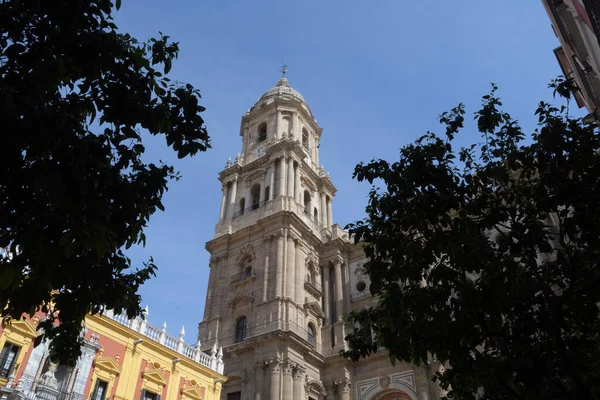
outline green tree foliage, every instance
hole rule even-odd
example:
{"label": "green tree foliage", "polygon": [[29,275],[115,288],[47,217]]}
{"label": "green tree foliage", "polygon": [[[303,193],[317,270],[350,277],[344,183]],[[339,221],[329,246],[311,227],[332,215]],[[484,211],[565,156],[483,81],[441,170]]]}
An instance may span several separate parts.
{"label": "green tree foliage", "polygon": [[[535,112],[540,124],[530,136],[503,110],[494,85],[491,94],[483,97],[482,108],[474,114],[482,142],[458,149],[452,143],[463,127],[465,110],[462,104],[440,116],[446,134],[429,133],[401,149],[398,162],[376,160],[356,166],[354,178],[374,184],[366,210],[367,218],[349,226],[357,241],[363,240],[368,261],[364,267],[371,279],[370,291],[378,298],[373,306],[350,314],[349,320],[356,328],[347,337],[351,349],[344,355],[355,360],[376,352],[379,346],[388,349],[390,358],[423,365],[433,358],[449,368],[434,377],[453,399],[600,399],[600,267],[600,138],[593,126],[568,116],[568,104],[558,108],[542,101]],[[570,82],[559,79],[550,84],[556,94],[569,93]]]}
{"label": "green tree foliage", "polygon": [[200,93],[190,85],[172,82],[166,77],[179,53],[178,44],[161,35],[144,43],[119,31],[111,19],[116,6],[109,0],[6,0],[0,2],[0,118],[2,124],[0,167],[0,247],[8,249],[11,256],[0,259],[0,306],[4,323],[41,308],[49,316],[41,325],[60,362],[73,364],[80,352],[82,320],[87,313],[111,309],[125,312],[131,317],[141,314],[139,286],[156,273],[152,260],[136,269],[123,252],[134,244],[145,244],[144,229],[155,209],[163,209],[161,198],[170,179],[179,177],[172,166],[143,162],[142,134],[162,135],[180,158],[204,151],[211,145],[200,113],[205,110],[199,103]]}

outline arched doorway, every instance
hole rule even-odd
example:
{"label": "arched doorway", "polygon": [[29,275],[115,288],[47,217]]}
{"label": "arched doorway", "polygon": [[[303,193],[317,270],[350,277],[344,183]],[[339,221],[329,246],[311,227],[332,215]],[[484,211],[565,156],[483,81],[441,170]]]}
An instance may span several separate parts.
{"label": "arched doorway", "polygon": [[376,400],[412,400],[412,398],[406,393],[402,391],[393,389],[394,390],[390,390],[384,391],[377,395],[372,399]]}

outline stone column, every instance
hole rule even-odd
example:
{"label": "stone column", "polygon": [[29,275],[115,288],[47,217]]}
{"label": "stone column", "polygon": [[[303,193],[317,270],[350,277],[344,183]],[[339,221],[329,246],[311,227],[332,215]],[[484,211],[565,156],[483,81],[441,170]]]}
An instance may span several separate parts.
{"label": "stone column", "polygon": [[281,360],[275,360],[271,365],[270,388],[270,393],[269,400],[280,400],[280,380]]}
{"label": "stone column", "polygon": [[294,280],[295,276],[294,272],[296,267],[295,262],[295,240],[294,235],[290,232],[288,232],[288,236],[287,238],[288,242],[286,266],[285,296],[295,301],[295,284]]}
{"label": "stone column", "polygon": [[338,258],[333,261],[334,262],[335,276],[335,299],[336,313],[337,321],[341,321],[343,312],[343,290],[341,266],[343,260],[340,258]]}
{"label": "stone column", "polygon": [[238,188],[240,189],[244,188],[243,189],[241,198],[242,197],[245,199],[244,210],[248,208],[252,205],[251,193],[251,189],[249,185],[246,183],[247,184],[242,183],[242,188]]}
{"label": "stone column", "polygon": [[79,368],[73,368],[71,371],[68,382],[67,387],[67,396],[70,396],[73,389],[74,383],[79,371]]}
{"label": "stone column", "polygon": [[288,360],[283,367],[283,379],[282,398],[285,400],[292,399],[293,388],[292,369],[292,365]]}
{"label": "stone column", "polygon": [[48,356],[48,354],[44,354],[41,359],[37,370],[34,379],[31,389],[31,391],[35,392],[39,380],[42,373],[42,371],[45,365],[45,362]]}
{"label": "stone column", "polygon": [[235,212],[236,199],[237,193],[238,179],[236,176],[232,184],[230,192],[229,207],[228,213],[227,213],[229,217],[233,217]]}
{"label": "stone column", "polygon": [[269,183],[270,181],[269,198],[265,200],[268,200],[266,201],[273,199],[275,196],[274,188],[275,190],[274,183],[275,175],[276,161],[272,161],[271,164],[270,168],[270,172]]}
{"label": "stone column", "polygon": [[338,389],[338,395],[340,400],[350,400],[350,396],[351,382],[346,379],[338,383],[337,387]]}
{"label": "stone column", "polygon": [[351,308],[350,303],[350,288],[349,273],[349,269],[348,265],[344,263],[343,265],[342,263],[342,274],[344,293],[343,292],[344,300],[344,310],[345,312],[349,312]]}
{"label": "stone column", "polygon": [[327,400],[335,400],[337,396],[336,395],[336,385],[333,383],[335,382],[331,382],[326,385],[327,397],[326,395]]}
{"label": "stone column", "polygon": [[297,365],[293,372],[293,400],[305,400],[304,387],[304,383],[305,369],[303,366]]}
{"label": "stone column", "polygon": [[294,197],[298,203],[302,203],[302,201],[300,197],[300,162],[295,169],[294,167]]}
{"label": "stone column", "polygon": [[222,188],[222,199],[221,204],[219,221],[221,221],[225,218],[227,194],[227,189],[225,185],[223,185]]}
{"label": "stone column", "polygon": [[281,196],[285,195],[285,164],[285,157],[282,155],[279,160],[279,168],[278,187],[278,191],[276,195]]}
{"label": "stone column", "polygon": [[255,375],[255,395],[254,400],[263,400],[264,398],[262,394],[263,394],[264,390],[263,385],[264,387],[264,370],[262,362],[259,362],[254,365]]}
{"label": "stone column", "polygon": [[263,205],[262,204],[265,200],[265,188],[266,184],[265,183],[265,179],[262,179],[260,182],[259,202],[259,205]]}
{"label": "stone column", "polygon": [[275,278],[275,297],[282,297],[282,285],[283,269],[284,257],[283,259],[284,251],[284,236],[282,230],[276,234],[277,240],[277,260]]}
{"label": "stone column", "polygon": [[267,301],[267,296],[268,290],[270,259],[271,248],[271,244],[272,236],[268,235],[264,240],[265,253],[264,262],[263,290],[262,301],[265,302]]}
{"label": "stone column", "polygon": [[324,228],[328,227],[327,226],[327,215],[326,204],[325,195],[324,193],[320,193],[321,201],[320,213],[321,221],[321,226]]}
{"label": "stone column", "polygon": [[327,215],[328,223],[327,227],[328,229],[332,229],[333,222],[332,215],[332,203],[331,199],[327,199]]}
{"label": "stone column", "polygon": [[323,306],[325,317],[325,325],[331,324],[330,313],[330,295],[329,290],[330,284],[329,280],[330,276],[330,267],[328,262],[323,269],[323,291],[324,295],[323,302]]}
{"label": "stone column", "polygon": [[281,136],[279,131],[280,123],[281,112],[280,110],[276,110],[275,121],[275,129],[274,138],[278,138]]}
{"label": "stone column", "polygon": [[293,162],[294,162],[292,157],[291,156],[288,160],[287,167],[287,195],[290,196],[294,196],[294,173]]}
{"label": "stone column", "polygon": [[295,302],[300,306],[302,306],[304,302],[304,284],[306,273],[305,259],[304,255],[300,241],[297,241],[296,246],[295,253],[296,257],[295,266],[295,276],[294,280],[295,290]]}

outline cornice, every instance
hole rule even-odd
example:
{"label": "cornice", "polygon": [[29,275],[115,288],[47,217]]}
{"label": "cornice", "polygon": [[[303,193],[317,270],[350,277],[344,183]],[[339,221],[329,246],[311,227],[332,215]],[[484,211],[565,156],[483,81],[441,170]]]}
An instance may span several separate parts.
{"label": "cornice", "polygon": [[266,346],[272,343],[279,345],[286,343],[288,347],[293,349],[305,355],[305,357],[310,357],[322,364],[325,362],[325,357],[318,352],[295,333],[291,331],[284,331],[279,329],[277,330],[268,332],[248,338],[242,342],[223,347],[227,354],[239,354],[264,348]]}

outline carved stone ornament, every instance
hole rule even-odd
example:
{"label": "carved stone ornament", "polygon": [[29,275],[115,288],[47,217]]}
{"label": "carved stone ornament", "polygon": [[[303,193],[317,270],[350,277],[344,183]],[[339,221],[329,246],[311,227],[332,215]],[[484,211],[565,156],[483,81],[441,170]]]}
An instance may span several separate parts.
{"label": "carved stone ornament", "polygon": [[390,383],[390,378],[386,376],[387,377],[384,377],[380,378],[379,383],[380,386],[385,389],[389,387]]}
{"label": "carved stone ornament", "polygon": [[245,184],[249,184],[256,180],[263,178],[266,174],[266,170],[264,169],[260,169],[256,171],[255,171],[247,176],[246,176],[244,180],[247,183]]}
{"label": "carved stone ornament", "polygon": [[255,259],[253,246],[249,244],[245,244],[242,248],[240,252],[236,258],[236,261],[238,264],[248,258],[253,259],[251,260]]}

